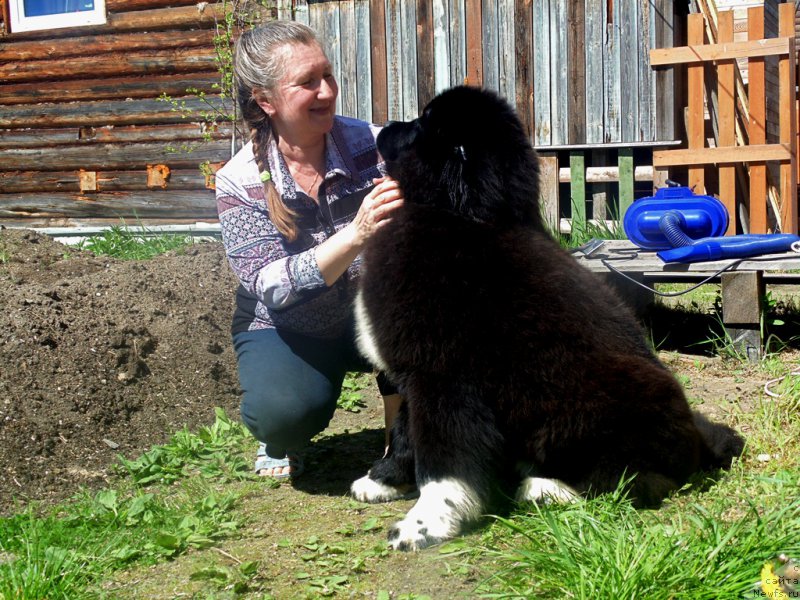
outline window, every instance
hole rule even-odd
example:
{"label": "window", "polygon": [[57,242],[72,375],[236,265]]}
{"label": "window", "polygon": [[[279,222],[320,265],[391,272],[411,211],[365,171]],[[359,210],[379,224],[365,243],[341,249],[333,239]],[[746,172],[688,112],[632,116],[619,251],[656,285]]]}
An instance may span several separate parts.
{"label": "window", "polygon": [[10,16],[10,32],[18,32],[99,24],[106,24],[105,0],[8,0]]}

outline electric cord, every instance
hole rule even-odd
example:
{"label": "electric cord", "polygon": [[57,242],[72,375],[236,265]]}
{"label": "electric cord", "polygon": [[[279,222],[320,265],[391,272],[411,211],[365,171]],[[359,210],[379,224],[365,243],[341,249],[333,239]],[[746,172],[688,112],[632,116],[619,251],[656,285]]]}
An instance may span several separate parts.
{"label": "electric cord", "polygon": [[[604,258],[600,258],[601,263],[610,271],[649,291],[658,296],[663,297],[675,297],[683,295],[696,289],[718,277],[723,273],[731,270],[738,266],[745,261],[752,262],[771,262],[779,259],[772,257],[750,257],[746,258],[741,258],[734,261],[710,275],[698,283],[684,290],[677,292],[660,292],[628,275],[611,264],[610,259]],[[639,254],[637,250],[627,251],[619,251],[620,254],[630,254],[622,260],[631,260],[637,258]],[[800,253],[800,242],[797,242],[791,246],[793,251]]]}

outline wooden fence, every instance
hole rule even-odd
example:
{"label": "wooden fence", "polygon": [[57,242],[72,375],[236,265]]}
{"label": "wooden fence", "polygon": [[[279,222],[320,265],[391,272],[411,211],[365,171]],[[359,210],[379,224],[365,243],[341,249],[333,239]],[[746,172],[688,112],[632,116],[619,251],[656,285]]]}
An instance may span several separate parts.
{"label": "wooden fence", "polygon": [[[737,165],[746,165],[748,177],[739,177],[739,187],[747,186],[746,214],[749,221],[741,227],[754,233],[765,233],[770,229],[790,233],[798,233],[797,182],[797,60],[795,30],[795,7],[793,2],[779,5],[779,38],[763,39],[763,6],[748,9],[748,42],[733,42],[733,17],[731,12],[719,12],[717,24],[712,29],[702,13],[688,16],[688,46],[650,51],[653,66],[688,64],[687,149],[654,151],[653,160],[655,167],[688,166],[689,185],[707,193],[716,193],[725,204],[731,217],[729,233],[737,232]],[[767,56],[779,56],[779,143],[767,143],[765,62]],[[708,63],[715,63],[714,76],[717,86],[717,137],[715,147],[706,146],[705,107],[705,75]],[[774,223],[771,227],[768,217],[769,194],[768,161],[777,161],[779,174],[778,195],[773,204]],[[747,93],[737,84],[735,59],[747,58],[749,77]],[[709,190],[706,185],[706,169],[718,164],[718,190]],[[716,43],[706,43],[706,30],[716,31]],[[745,171],[739,166],[739,176]]]}

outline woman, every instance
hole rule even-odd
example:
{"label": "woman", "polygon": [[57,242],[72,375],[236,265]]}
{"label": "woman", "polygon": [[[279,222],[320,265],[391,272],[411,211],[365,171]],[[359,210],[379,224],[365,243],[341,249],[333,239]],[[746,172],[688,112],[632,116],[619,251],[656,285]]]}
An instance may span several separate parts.
{"label": "woman", "polygon": [[[251,140],[216,175],[217,201],[223,239],[229,261],[240,282],[232,330],[242,391],[241,415],[246,426],[261,443],[254,468],[260,474],[280,478],[300,475],[303,462],[295,452],[326,427],[332,417],[346,372],[372,370],[355,348],[351,305],[360,263],[358,256],[370,236],[387,222],[402,203],[402,194],[396,182],[382,175],[383,164],[374,144],[379,129],[367,123],[334,115],[338,86],[322,46],[312,29],[293,21],[271,21],[242,35],[235,47],[234,74],[241,115],[250,129]],[[401,401],[395,390],[380,375],[378,382],[385,402],[387,429]]]}

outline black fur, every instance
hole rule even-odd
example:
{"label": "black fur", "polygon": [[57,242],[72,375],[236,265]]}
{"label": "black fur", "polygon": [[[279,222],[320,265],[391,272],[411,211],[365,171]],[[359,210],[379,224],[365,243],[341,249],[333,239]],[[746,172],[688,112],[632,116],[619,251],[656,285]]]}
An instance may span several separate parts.
{"label": "black fur", "polygon": [[378,148],[405,192],[406,206],[368,243],[360,292],[380,356],[407,401],[394,430],[388,456],[371,468],[370,479],[392,486],[454,479],[465,482],[485,508],[497,483],[508,493],[523,477],[515,469],[521,462],[530,466],[537,477],[560,479],[582,494],[613,491],[624,477],[633,477],[630,493],[639,506],[655,506],[697,471],[728,466],[742,448],[741,439],[728,427],[712,424],[691,412],[679,383],[652,353],[634,316],[599,278],[580,267],[544,230],[539,214],[537,158],[514,111],[498,95],[461,86],[437,96],[415,122],[389,124],[378,137]]}

